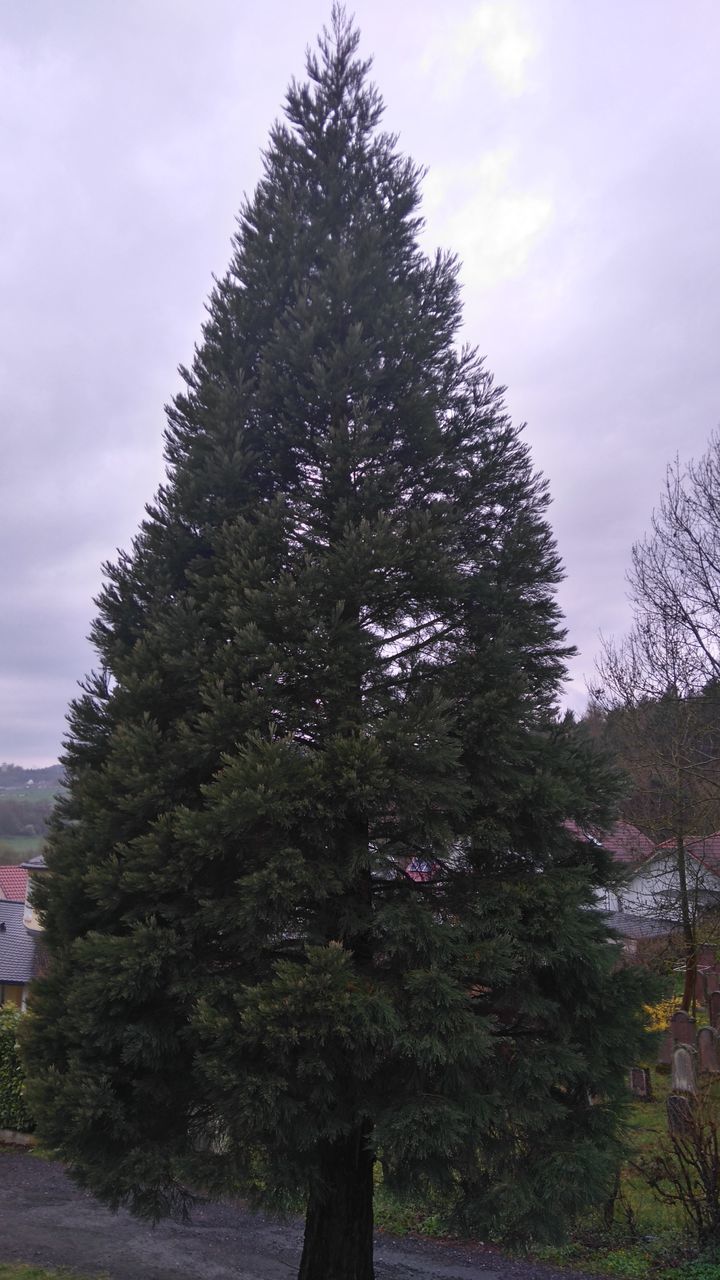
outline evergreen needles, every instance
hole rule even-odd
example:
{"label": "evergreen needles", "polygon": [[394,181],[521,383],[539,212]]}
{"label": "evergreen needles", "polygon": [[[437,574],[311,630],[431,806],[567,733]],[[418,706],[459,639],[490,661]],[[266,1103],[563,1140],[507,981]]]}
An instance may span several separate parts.
{"label": "evergreen needles", "polygon": [[290,85],[284,122],[273,127],[261,183],[241,214],[230,270],[213,292],[202,342],[168,417],[168,476],[130,551],[109,567],[93,634],[100,665],[72,707],[65,760],[70,791],[56,813],[44,902],[53,970],[37,987],[26,1051],[39,1130],[97,1195],[151,1217],[185,1210],[191,1190],[240,1190],[276,1204],[309,1203],[302,1277],[365,1280],[372,1275],[372,1181],[375,1156],[396,1186],[449,1187],[467,1218],[500,1231],[546,1231],[612,1183],[623,1073],[639,1037],[637,996],[590,904],[607,869],[568,838],[565,818],[603,820],[615,783],[553,711],[567,651],[553,592],[562,572],[546,517],[547,493],[481,359],[454,344],[461,313],[454,259],[419,250],[419,171],[378,128],[382,104],[357,56],[358,35],[339,10],[308,63],[308,83]]}

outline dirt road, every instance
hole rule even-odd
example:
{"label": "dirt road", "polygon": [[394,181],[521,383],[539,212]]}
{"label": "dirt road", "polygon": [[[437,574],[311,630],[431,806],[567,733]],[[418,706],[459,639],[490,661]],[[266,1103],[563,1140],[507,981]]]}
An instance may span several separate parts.
{"label": "dirt road", "polygon": [[[19,1261],[49,1267],[67,1266],[91,1278],[103,1273],[113,1280],[295,1280],[302,1242],[300,1223],[281,1223],[230,1204],[199,1205],[189,1226],[165,1222],[152,1229],[123,1212],[114,1215],[69,1181],[61,1166],[26,1154],[0,1152],[0,1262]],[[571,1280],[568,1274],[504,1259],[477,1246],[452,1245],[414,1240],[396,1240],[379,1234],[376,1244],[376,1280]]]}

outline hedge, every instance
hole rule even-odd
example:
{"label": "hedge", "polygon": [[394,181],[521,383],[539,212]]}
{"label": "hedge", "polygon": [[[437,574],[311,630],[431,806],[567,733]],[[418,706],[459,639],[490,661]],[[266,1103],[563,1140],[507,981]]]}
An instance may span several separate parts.
{"label": "hedge", "polygon": [[0,1129],[8,1129],[28,1133],[33,1131],[34,1124],[25,1104],[24,1097],[24,1075],[19,1057],[17,1041],[20,1022],[23,1015],[15,1006],[5,1005],[0,1008]]}

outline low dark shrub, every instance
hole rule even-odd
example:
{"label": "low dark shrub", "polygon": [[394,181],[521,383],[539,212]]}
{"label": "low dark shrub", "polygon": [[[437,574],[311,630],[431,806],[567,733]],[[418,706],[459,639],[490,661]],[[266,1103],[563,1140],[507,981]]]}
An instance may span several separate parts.
{"label": "low dark shrub", "polygon": [[24,1101],[24,1076],[18,1052],[18,1035],[20,1023],[23,1016],[18,1009],[10,1005],[0,1006],[0,1129],[10,1129],[22,1132],[32,1132],[34,1125]]}

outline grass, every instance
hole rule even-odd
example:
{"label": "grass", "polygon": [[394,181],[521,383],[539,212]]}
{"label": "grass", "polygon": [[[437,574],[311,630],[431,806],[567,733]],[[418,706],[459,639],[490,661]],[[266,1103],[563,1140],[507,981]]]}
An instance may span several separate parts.
{"label": "grass", "polygon": [[451,1234],[441,1214],[429,1211],[427,1205],[400,1203],[380,1185],[376,1189],[373,1208],[374,1224],[376,1229],[400,1236],[416,1234],[436,1238],[448,1238]]}
{"label": "grass", "polygon": [[18,865],[23,862],[42,853],[45,845],[44,836],[15,836],[13,837],[0,837],[0,865]]}
{"label": "grass", "polygon": [[[667,1232],[679,1235],[684,1229],[684,1220],[679,1206],[667,1206],[660,1203],[640,1175],[629,1169],[624,1169],[622,1181],[622,1195],[634,1215],[639,1234],[651,1234]],[[650,1155],[657,1149],[659,1142],[667,1136],[666,1100],[670,1089],[670,1077],[653,1071],[652,1076],[654,1099],[653,1103],[638,1103],[631,1109],[629,1136],[632,1153],[635,1159],[641,1159]]]}
{"label": "grass", "polygon": [[49,1270],[20,1263],[12,1263],[6,1264],[0,1263],[0,1280],[83,1280],[77,1274],[66,1269],[56,1270]]}
{"label": "grass", "polygon": [[[639,1173],[631,1169],[632,1162],[651,1155],[667,1135],[666,1100],[670,1086],[670,1078],[652,1071],[654,1099],[651,1103],[636,1102],[629,1110],[628,1140],[632,1158],[623,1171],[620,1193],[616,1202],[614,1224],[608,1228],[599,1210],[578,1223],[569,1240],[560,1245],[531,1247],[517,1256],[604,1277],[616,1277],[620,1280],[720,1280],[720,1260],[699,1258],[687,1234],[685,1221],[679,1206],[665,1205],[658,1201]],[[440,1204],[429,1205],[400,1203],[384,1186],[378,1173],[375,1200],[376,1226],[397,1235],[418,1234],[442,1238],[452,1235]]]}
{"label": "grass", "polygon": [[24,787],[0,792],[0,804],[4,799],[16,803],[24,803],[53,802],[60,788],[58,784],[45,787],[38,786]]}
{"label": "grass", "polygon": [[662,1204],[631,1164],[652,1155],[667,1134],[666,1101],[670,1088],[670,1076],[652,1072],[654,1102],[634,1104],[630,1111],[628,1135],[631,1157],[623,1171],[613,1227],[608,1228],[599,1215],[588,1215],[565,1244],[534,1249],[531,1254],[540,1261],[573,1268],[600,1276],[613,1276],[628,1280],[720,1280],[720,1254],[713,1258],[699,1257],[688,1232],[680,1206]]}

